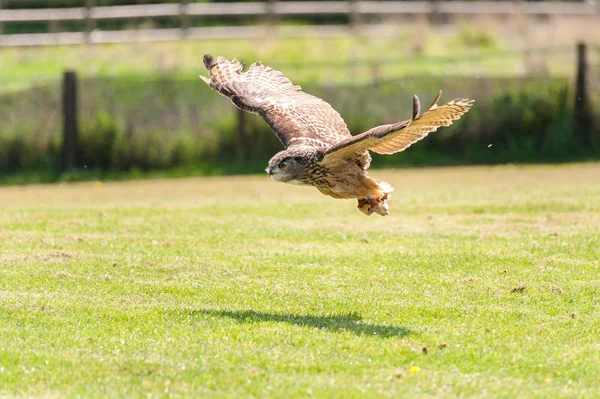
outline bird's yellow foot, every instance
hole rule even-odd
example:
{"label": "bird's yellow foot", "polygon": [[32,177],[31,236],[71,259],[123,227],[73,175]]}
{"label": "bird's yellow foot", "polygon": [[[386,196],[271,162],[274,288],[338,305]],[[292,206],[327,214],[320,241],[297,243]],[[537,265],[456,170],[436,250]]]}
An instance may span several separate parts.
{"label": "bird's yellow foot", "polygon": [[372,207],[370,205],[367,199],[359,199],[357,208],[363,213],[368,216],[370,216],[374,211]]}
{"label": "bird's yellow foot", "polygon": [[375,212],[383,216],[389,215],[389,208],[386,202],[388,198],[388,194],[383,194],[385,195],[379,198],[368,197],[364,199],[358,199],[358,208],[360,211],[368,216]]}

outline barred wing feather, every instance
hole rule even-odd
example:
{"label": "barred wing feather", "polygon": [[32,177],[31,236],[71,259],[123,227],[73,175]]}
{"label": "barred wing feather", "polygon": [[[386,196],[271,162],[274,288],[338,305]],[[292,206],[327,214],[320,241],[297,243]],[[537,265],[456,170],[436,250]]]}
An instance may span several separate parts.
{"label": "barred wing feather", "polygon": [[393,154],[404,150],[425,137],[430,133],[436,131],[439,127],[448,126],[458,119],[470,109],[475,100],[457,99],[441,106],[436,104],[442,91],[440,91],[431,107],[421,115],[418,115],[420,107],[418,97],[415,96],[415,102],[413,119],[393,124],[380,126],[336,144],[327,149],[324,153],[323,163],[336,158],[351,158],[363,153],[368,150],[381,154]]}
{"label": "barred wing feather", "polygon": [[240,109],[257,114],[265,120],[273,130],[286,148],[293,145],[305,145],[326,148],[351,136],[346,124],[340,115],[325,101],[302,91],[301,87],[294,84],[282,73],[258,62],[251,65],[247,71],[243,73],[243,65],[235,59],[230,61],[222,57],[213,58],[209,53],[204,58],[205,67],[209,70],[210,78],[200,76],[209,86],[228,98]]}

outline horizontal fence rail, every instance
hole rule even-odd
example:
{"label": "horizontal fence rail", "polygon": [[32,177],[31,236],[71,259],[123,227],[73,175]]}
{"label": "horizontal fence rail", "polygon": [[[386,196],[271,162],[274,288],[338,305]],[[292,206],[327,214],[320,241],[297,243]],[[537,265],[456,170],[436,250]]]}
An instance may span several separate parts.
{"label": "horizontal fence rail", "polygon": [[[0,26],[5,23],[44,22],[55,24],[61,21],[82,21],[86,24],[83,32],[60,32],[29,34],[3,34],[0,27],[0,46],[11,46],[125,42],[136,41],[166,41],[184,38],[201,39],[255,37],[265,37],[265,27],[255,26],[189,27],[189,17],[265,17],[265,21],[273,21],[273,16],[348,15],[352,24],[362,16],[419,15],[447,14],[452,15],[474,15],[478,14],[501,15],[600,15],[600,3],[580,2],[573,3],[508,1],[504,2],[484,1],[384,1],[302,1],[282,2],[274,1],[251,3],[194,3],[184,0],[180,3],[109,6],[94,6],[94,0],[88,0],[85,7],[33,9],[0,9]],[[95,21],[107,20],[156,18],[175,17],[182,19],[181,28],[100,31],[94,28]],[[345,35],[351,32],[352,26],[311,26],[310,29],[299,27],[285,27],[277,31],[283,36],[292,37],[309,35],[323,37]],[[361,25],[362,34],[385,34],[389,29]]]}
{"label": "horizontal fence rail", "polygon": [[[87,34],[83,32],[71,32],[28,34],[17,34],[0,36],[0,47],[36,46],[51,45],[64,45],[81,44],[86,42],[99,44],[108,43],[147,42],[172,41],[179,40],[183,38],[198,40],[219,39],[258,39],[263,38],[272,33],[267,26],[218,26],[216,27],[201,27],[189,28],[184,31],[178,28],[149,29],[108,31],[95,30]],[[345,37],[353,33],[353,29],[349,26],[282,26],[277,28],[277,36],[285,38],[318,37],[324,38],[331,37]],[[395,29],[381,25],[374,25],[361,26],[361,34],[375,36],[391,36],[395,34]]]}
{"label": "horizontal fence rail", "polygon": [[356,14],[368,15],[387,14],[429,14],[435,12],[449,14],[500,14],[504,15],[519,14],[560,15],[587,15],[600,13],[600,7],[591,3],[523,2],[465,1],[440,2],[424,1],[389,1],[385,2],[365,1],[297,1],[299,2],[247,3],[211,3],[151,4],[93,7],[33,9],[5,9],[0,11],[0,22],[69,21],[81,21],[89,19],[124,19],[178,16],[184,15],[193,16],[264,16],[272,14],[278,15]]}

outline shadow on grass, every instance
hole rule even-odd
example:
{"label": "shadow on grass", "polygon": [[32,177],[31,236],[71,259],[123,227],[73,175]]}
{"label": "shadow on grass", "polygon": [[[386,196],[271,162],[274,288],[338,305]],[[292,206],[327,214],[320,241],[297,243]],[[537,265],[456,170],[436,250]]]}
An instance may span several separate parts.
{"label": "shadow on grass", "polygon": [[280,322],[298,325],[305,327],[311,327],[337,333],[350,332],[360,336],[374,336],[382,338],[395,337],[403,337],[413,333],[410,329],[403,327],[380,325],[376,325],[363,323],[360,315],[352,313],[346,315],[318,316],[291,314],[265,313],[248,310],[235,311],[231,310],[194,310],[189,312],[194,315],[204,315],[216,317],[231,318],[240,323],[275,322]]}

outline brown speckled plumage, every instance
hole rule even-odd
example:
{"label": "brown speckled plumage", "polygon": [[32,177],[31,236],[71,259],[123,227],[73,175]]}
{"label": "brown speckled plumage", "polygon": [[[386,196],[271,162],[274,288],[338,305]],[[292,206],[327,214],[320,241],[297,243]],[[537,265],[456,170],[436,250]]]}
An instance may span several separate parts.
{"label": "brown speckled plumage", "polygon": [[379,126],[359,135],[352,136],[340,115],[326,102],[302,91],[300,87],[295,85],[280,72],[258,62],[252,64],[245,73],[242,64],[235,59],[230,61],[222,57],[214,58],[208,54],[204,56],[204,63],[210,74],[209,78],[200,76],[209,86],[228,98],[240,109],[257,114],[269,124],[286,149],[278,153],[270,160],[267,171],[273,179],[284,182],[314,186],[324,194],[337,198],[355,198],[359,200],[359,210],[368,215],[374,212],[384,215],[388,214],[385,202],[393,189],[389,184],[371,179],[367,172],[371,159],[369,150],[381,154],[393,154],[404,150],[440,127],[450,125],[468,111],[474,100],[456,99],[441,106],[437,105],[441,90],[436,97],[431,107],[421,115],[419,99],[414,95],[413,119],[387,125]]}

